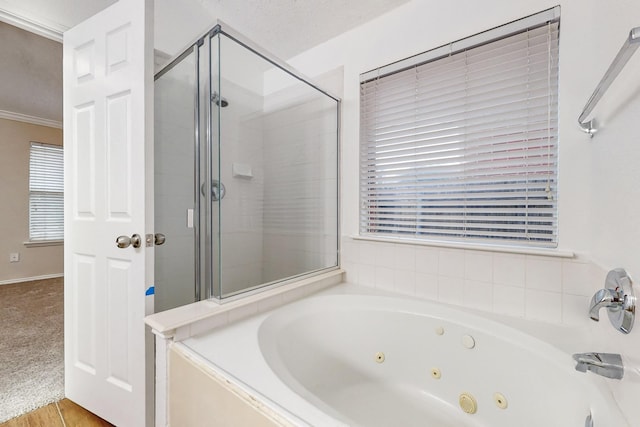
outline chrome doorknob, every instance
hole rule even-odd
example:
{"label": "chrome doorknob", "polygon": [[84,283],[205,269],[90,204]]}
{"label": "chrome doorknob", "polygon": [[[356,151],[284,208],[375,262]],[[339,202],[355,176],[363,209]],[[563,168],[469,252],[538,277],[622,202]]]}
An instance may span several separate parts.
{"label": "chrome doorknob", "polygon": [[154,244],[157,246],[161,245],[165,243],[166,239],[165,235],[160,233],[156,233],[154,237]]}
{"label": "chrome doorknob", "polygon": [[127,248],[131,243],[131,239],[127,236],[118,236],[116,240],[116,244],[118,248]]}
{"label": "chrome doorknob", "polygon": [[130,237],[126,236],[119,236],[116,240],[116,244],[118,248],[126,248],[131,245],[133,248],[137,248],[141,247],[142,240],[139,234],[134,234]]}

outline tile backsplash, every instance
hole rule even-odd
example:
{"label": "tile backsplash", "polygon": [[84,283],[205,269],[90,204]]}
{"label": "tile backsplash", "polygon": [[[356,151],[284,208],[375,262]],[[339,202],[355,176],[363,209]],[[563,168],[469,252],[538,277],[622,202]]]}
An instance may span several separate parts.
{"label": "tile backsplash", "polygon": [[603,287],[607,271],[594,264],[586,256],[577,255],[571,258],[559,258],[546,256],[447,248],[358,240],[343,236],[341,250],[341,266],[346,272],[346,280],[350,282],[455,305],[473,308],[484,311],[553,323],[588,326],[590,321],[587,315],[588,304],[595,291]]}

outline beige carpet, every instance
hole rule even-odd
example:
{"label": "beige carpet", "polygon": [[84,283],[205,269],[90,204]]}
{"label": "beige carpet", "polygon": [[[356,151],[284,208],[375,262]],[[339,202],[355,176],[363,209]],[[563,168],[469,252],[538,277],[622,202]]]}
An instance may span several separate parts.
{"label": "beige carpet", "polygon": [[59,278],[0,286],[0,422],[7,420],[63,398],[64,394],[63,317],[63,279]]}

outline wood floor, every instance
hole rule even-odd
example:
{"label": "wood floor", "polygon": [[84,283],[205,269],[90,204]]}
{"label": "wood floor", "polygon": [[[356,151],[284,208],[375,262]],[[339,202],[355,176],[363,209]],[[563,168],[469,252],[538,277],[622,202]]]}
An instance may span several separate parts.
{"label": "wood floor", "polygon": [[113,427],[111,424],[100,418],[68,399],[64,399],[58,402],[53,403],[21,416],[2,423],[0,427]]}

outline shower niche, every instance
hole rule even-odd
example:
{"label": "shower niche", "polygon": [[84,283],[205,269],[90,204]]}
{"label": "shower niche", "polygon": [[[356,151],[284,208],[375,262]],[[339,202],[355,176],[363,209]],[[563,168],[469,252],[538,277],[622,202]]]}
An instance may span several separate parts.
{"label": "shower niche", "polygon": [[155,75],[155,229],[166,235],[166,242],[155,250],[155,311],[161,311],[207,298],[221,301],[299,277],[315,274],[338,267],[338,143],[339,99],[318,87],[223,24],[218,24]]}

